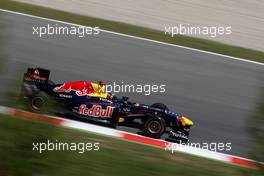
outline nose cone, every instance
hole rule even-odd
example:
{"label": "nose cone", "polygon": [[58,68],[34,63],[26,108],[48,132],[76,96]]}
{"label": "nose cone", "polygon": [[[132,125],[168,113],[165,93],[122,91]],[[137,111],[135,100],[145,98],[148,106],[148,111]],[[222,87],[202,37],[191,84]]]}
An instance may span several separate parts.
{"label": "nose cone", "polygon": [[193,122],[189,119],[186,117],[181,117],[184,119],[181,121],[184,126],[187,125],[188,126],[192,126],[193,124]]}

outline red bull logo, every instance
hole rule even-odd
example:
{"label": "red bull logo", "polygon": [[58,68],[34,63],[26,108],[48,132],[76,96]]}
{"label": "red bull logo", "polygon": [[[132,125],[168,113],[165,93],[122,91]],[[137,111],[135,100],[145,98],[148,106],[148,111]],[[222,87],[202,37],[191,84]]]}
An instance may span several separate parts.
{"label": "red bull logo", "polygon": [[75,91],[76,95],[81,96],[87,95],[92,93],[96,91],[94,89],[91,82],[81,81],[78,82],[69,82],[65,83],[62,85],[58,87],[55,87],[54,90],[56,92],[66,92]]}
{"label": "red bull logo", "polygon": [[109,106],[108,105],[106,109],[101,109],[103,108],[99,105],[94,105],[90,108],[87,108],[85,104],[81,104],[83,105],[80,105],[79,110],[79,114],[87,116],[96,117],[111,117],[114,109],[114,107]]}

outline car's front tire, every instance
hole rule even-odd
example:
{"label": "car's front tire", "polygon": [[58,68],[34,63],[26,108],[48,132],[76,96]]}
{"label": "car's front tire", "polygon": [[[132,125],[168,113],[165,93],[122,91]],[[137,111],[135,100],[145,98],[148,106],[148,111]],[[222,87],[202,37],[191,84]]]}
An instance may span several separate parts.
{"label": "car's front tire", "polygon": [[160,138],[164,133],[166,129],[166,124],[163,118],[154,116],[152,116],[146,120],[144,124],[144,128],[143,130],[147,137],[148,136],[154,138]]}

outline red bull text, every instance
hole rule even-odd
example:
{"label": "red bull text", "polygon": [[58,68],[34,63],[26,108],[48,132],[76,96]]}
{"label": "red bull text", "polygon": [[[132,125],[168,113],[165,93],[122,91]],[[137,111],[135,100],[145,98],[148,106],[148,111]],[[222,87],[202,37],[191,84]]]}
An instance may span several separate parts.
{"label": "red bull text", "polygon": [[83,105],[80,105],[79,110],[79,114],[87,116],[96,117],[111,117],[113,113],[114,107],[109,106],[108,105],[106,109],[101,109],[103,108],[99,105],[94,105],[90,108],[87,108],[85,104],[81,104]]}

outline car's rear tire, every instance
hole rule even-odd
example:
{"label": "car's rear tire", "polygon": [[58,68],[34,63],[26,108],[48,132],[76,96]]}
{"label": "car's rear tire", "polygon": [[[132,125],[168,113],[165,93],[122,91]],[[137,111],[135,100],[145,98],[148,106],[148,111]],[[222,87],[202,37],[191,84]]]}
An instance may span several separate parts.
{"label": "car's rear tire", "polygon": [[147,137],[148,136],[154,138],[160,138],[164,133],[166,128],[166,124],[163,118],[154,116],[153,116],[149,118],[148,118],[144,124],[144,128],[143,130]]}
{"label": "car's rear tire", "polygon": [[165,104],[161,103],[155,103],[150,106],[156,108],[163,110],[163,111],[168,110],[169,110],[167,106]]}
{"label": "car's rear tire", "polygon": [[29,98],[29,107],[31,111],[39,113],[42,112],[46,112],[48,109],[48,97],[45,93],[41,92],[38,93]]}

